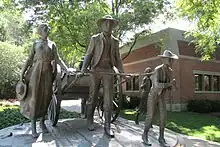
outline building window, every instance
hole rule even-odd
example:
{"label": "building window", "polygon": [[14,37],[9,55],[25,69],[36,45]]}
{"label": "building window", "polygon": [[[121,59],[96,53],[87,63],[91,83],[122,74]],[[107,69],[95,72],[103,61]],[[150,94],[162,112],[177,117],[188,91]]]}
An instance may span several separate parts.
{"label": "building window", "polygon": [[198,91],[202,91],[202,75],[200,74],[196,74],[194,75],[195,79],[195,90]]}
{"label": "building window", "polygon": [[209,75],[204,75],[204,91],[211,91],[211,76]]}
{"label": "building window", "polygon": [[219,76],[213,76],[213,91],[220,91],[220,85],[219,80]]}
{"label": "building window", "polygon": [[134,89],[132,90],[139,90],[139,76],[134,76],[133,81],[133,87]]}
{"label": "building window", "polygon": [[220,91],[220,75],[202,74],[196,74],[198,73],[194,74],[195,82],[195,91],[199,91],[203,92],[208,91]]}
{"label": "building window", "polygon": [[131,80],[132,79],[126,81],[126,90],[131,90],[131,82],[132,84]]}

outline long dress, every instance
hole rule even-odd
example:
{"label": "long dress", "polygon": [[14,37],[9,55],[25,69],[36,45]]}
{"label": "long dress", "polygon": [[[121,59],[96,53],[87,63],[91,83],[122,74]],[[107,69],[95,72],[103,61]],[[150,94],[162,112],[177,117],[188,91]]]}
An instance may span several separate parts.
{"label": "long dress", "polygon": [[34,44],[30,55],[28,60],[33,63],[31,67],[27,72],[28,86],[27,96],[23,99],[25,100],[20,101],[21,112],[26,118],[31,119],[35,119],[43,117],[47,114],[47,110],[52,97],[53,70],[54,70],[51,63],[55,60],[55,46],[53,42],[49,40],[39,40],[34,43]]}

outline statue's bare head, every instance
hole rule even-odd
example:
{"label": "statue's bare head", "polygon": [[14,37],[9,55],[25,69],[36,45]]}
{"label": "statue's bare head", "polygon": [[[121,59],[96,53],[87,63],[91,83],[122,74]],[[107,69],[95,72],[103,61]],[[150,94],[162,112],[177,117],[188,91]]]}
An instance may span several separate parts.
{"label": "statue's bare head", "polygon": [[47,38],[50,32],[50,28],[48,24],[44,23],[42,25],[41,23],[38,27],[37,31],[40,36],[45,39]]}

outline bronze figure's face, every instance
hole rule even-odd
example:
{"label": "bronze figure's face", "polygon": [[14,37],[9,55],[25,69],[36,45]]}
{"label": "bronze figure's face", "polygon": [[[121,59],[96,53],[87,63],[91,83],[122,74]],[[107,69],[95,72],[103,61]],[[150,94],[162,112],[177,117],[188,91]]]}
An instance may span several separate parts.
{"label": "bronze figure's face", "polygon": [[102,28],[103,32],[110,33],[111,33],[113,29],[113,25],[114,26],[112,21],[110,20],[105,20],[102,24]]}
{"label": "bronze figure's face", "polygon": [[43,38],[47,38],[50,32],[50,28],[47,24],[43,24],[39,26],[38,31],[39,35],[43,36],[41,37]]}
{"label": "bronze figure's face", "polygon": [[148,67],[148,69],[147,67],[144,71],[144,73],[148,73],[152,72],[152,69]]}
{"label": "bronze figure's face", "polygon": [[174,60],[173,58],[163,57],[162,60],[163,64],[165,64],[171,67],[172,67]]}

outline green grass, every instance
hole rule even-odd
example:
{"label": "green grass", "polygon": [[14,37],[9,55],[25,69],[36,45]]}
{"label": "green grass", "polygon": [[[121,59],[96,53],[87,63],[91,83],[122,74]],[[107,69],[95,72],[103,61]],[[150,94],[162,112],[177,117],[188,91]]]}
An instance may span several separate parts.
{"label": "green grass", "polygon": [[[2,129],[10,126],[15,125],[22,123],[30,122],[31,121],[22,116],[21,112],[20,114],[20,110],[19,106],[13,105],[5,105],[1,103],[0,104],[0,129]],[[72,118],[76,118],[80,117],[80,114],[75,112],[70,112],[63,109],[61,109],[59,119]]]}
{"label": "green grass", "polygon": [[[197,137],[213,141],[220,142],[220,118],[212,116],[201,114],[186,112],[168,112],[167,117],[167,123],[166,128],[167,128],[175,132]],[[122,117],[130,120],[134,120],[136,112],[133,110],[123,110],[120,115]],[[140,121],[144,121],[146,116],[140,115],[139,119]],[[156,119],[154,120],[159,120],[159,114],[156,114]],[[158,121],[155,121],[154,124],[158,125]]]}

